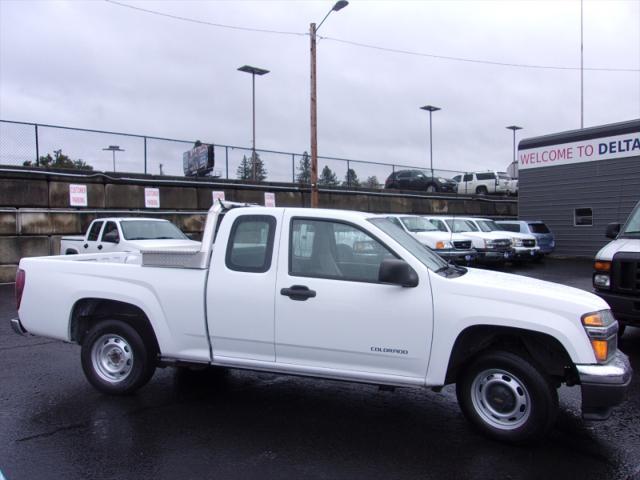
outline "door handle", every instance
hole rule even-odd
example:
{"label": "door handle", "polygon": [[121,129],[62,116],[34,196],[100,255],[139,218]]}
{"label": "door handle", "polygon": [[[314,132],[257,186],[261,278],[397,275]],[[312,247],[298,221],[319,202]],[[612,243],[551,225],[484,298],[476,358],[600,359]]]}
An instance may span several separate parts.
{"label": "door handle", "polygon": [[294,285],[289,288],[282,288],[280,292],[282,295],[290,297],[290,299],[298,301],[305,301],[309,298],[312,298],[316,296],[316,291],[312,290],[305,286],[298,285]]}
{"label": "door handle", "polygon": [[87,247],[88,249],[88,245],[86,242],[84,245],[85,250]]}
{"label": "door handle", "polygon": [[100,250],[104,247],[102,245],[98,245],[98,247],[96,247]]}

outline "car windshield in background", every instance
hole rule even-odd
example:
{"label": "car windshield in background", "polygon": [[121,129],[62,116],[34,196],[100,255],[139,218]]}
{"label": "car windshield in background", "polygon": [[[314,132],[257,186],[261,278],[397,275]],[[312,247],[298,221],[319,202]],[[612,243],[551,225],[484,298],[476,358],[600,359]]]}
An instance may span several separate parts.
{"label": "car windshield in background", "polygon": [[477,222],[480,228],[483,232],[500,231],[504,231],[505,229],[495,223],[494,221],[490,220],[478,220]]}
{"label": "car windshield in background", "polygon": [[468,221],[459,219],[449,219],[445,221],[449,226],[453,233],[474,232],[478,232],[478,228],[472,223]]}
{"label": "car windshield in background", "polygon": [[183,240],[188,238],[185,234],[174,225],[167,221],[131,220],[133,221],[122,221],[121,226],[125,240],[140,240],[163,239],[178,239]]}
{"label": "car windshield in background", "polygon": [[620,237],[635,238],[640,237],[640,203],[639,203],[630,217],[628,221],[621,232]]}
{"label": "car windshield in background", "polygon": [[416,232],[438,231],[436,227],[431,223],[427,220],[421,217],[401,217],[401,221],[410,232],[418,233]]}
{"label": "car windshield in background", "polygon": [[444,221],[436,219],[429,219],[428,221],[433,225],[435,226],[438,231],[445,232],[449,233],[449,230],[446,225]]}
{"label": "car windshield in background", "polygon": [[546,234],[550,233],[550,231],[546,225],[547,224],[541,223],[529,223],[529,228],[532,233],[539,234]]}
{"label": "car windshield in background", "polygon": [[402,229],[386,218],[372,218],[367,220],[390,236],[421,262],[431,270],[436,271],[447,267],[447,263],[443,259]]}
{"label": "car windshield in background", "polygon": [[499,179],[510,180],[511,180],[511,177],[508,175],[504,173],[499,173],[498,175]]}

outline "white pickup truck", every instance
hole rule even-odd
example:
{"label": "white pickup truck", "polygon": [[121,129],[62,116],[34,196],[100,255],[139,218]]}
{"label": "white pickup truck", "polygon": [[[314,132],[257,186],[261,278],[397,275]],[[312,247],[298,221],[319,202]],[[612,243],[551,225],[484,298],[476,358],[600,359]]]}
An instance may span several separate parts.
{"label": "white pickup truck", "polygon": [[146,248],[171,247],[199,247],[199,242],[191,240],[179,229],[173,224],[167,220],[150,218],[118,218],[102,218],[92,221],[84,236],[65,236],[61,238],[60,252],[67,255],[71,254],[121,251],[126,252],[139,251]]}
{"label": "white pickup truck", "polygon": [[316,209],[258,207],[218,202],[209,212],[202,243],[198,249],[144,250],[138,253],[92,254],[21,259],[17,275],[16,294],[19,316],[11,321],[14,330],[80,344],[81,363],[88,381],[101,392],[118,395],[132,393],[147,383],[158,365],[210,365],[353,381],[379,385],[438,389],[453,382],[463,414],[480,430],[495,439],[522,443],[540,438],[552,428],[558,409],[557,389],[562,383],[581,386],[583,416],[588,419],[607,419],[612,407],[623,400],[632,374],[628,358],[617,349],[617,324],[605,302],[595,295],[574,288],[518,276],[450,265],[387,219],[360,212]]}

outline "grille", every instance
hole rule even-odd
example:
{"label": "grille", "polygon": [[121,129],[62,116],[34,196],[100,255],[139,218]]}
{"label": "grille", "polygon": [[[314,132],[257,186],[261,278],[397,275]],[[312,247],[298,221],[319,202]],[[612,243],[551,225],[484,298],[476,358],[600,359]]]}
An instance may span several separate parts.
{"label": "grille", "polygon": [[524,241],[523,239],[523,246],[526,247],[530,248],[535,247],[535,240],[529,240],[525,239]]}
{"label": "grille", "polygon": [[493,241],[493,247],[498,250],[506,250],[510,248],[511,246],[511,241],[507,239],[501,239]]}
{"label": "grille", "polygon": [[469,249],[471,246],[471,241],[454,241],[453,244],[456,249]]}
{"label": "grille", "polygon": [[640,295],[640,255],[633,253],[623,252],[613,256],[612,267],[612,276],[611,281],[612,283],[611,290],[623,293]]}

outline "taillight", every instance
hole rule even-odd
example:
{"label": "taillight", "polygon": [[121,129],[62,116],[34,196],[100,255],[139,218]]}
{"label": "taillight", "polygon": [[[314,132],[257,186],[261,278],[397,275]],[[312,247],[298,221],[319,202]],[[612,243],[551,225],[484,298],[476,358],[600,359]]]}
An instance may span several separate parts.
{"label": "taillight", "polygon": [[18,268],[16,275],[15,289],[16,303],[16,309],[19,310],[21,302],[23,292],[26,278],[26,274],[24,270]]}

